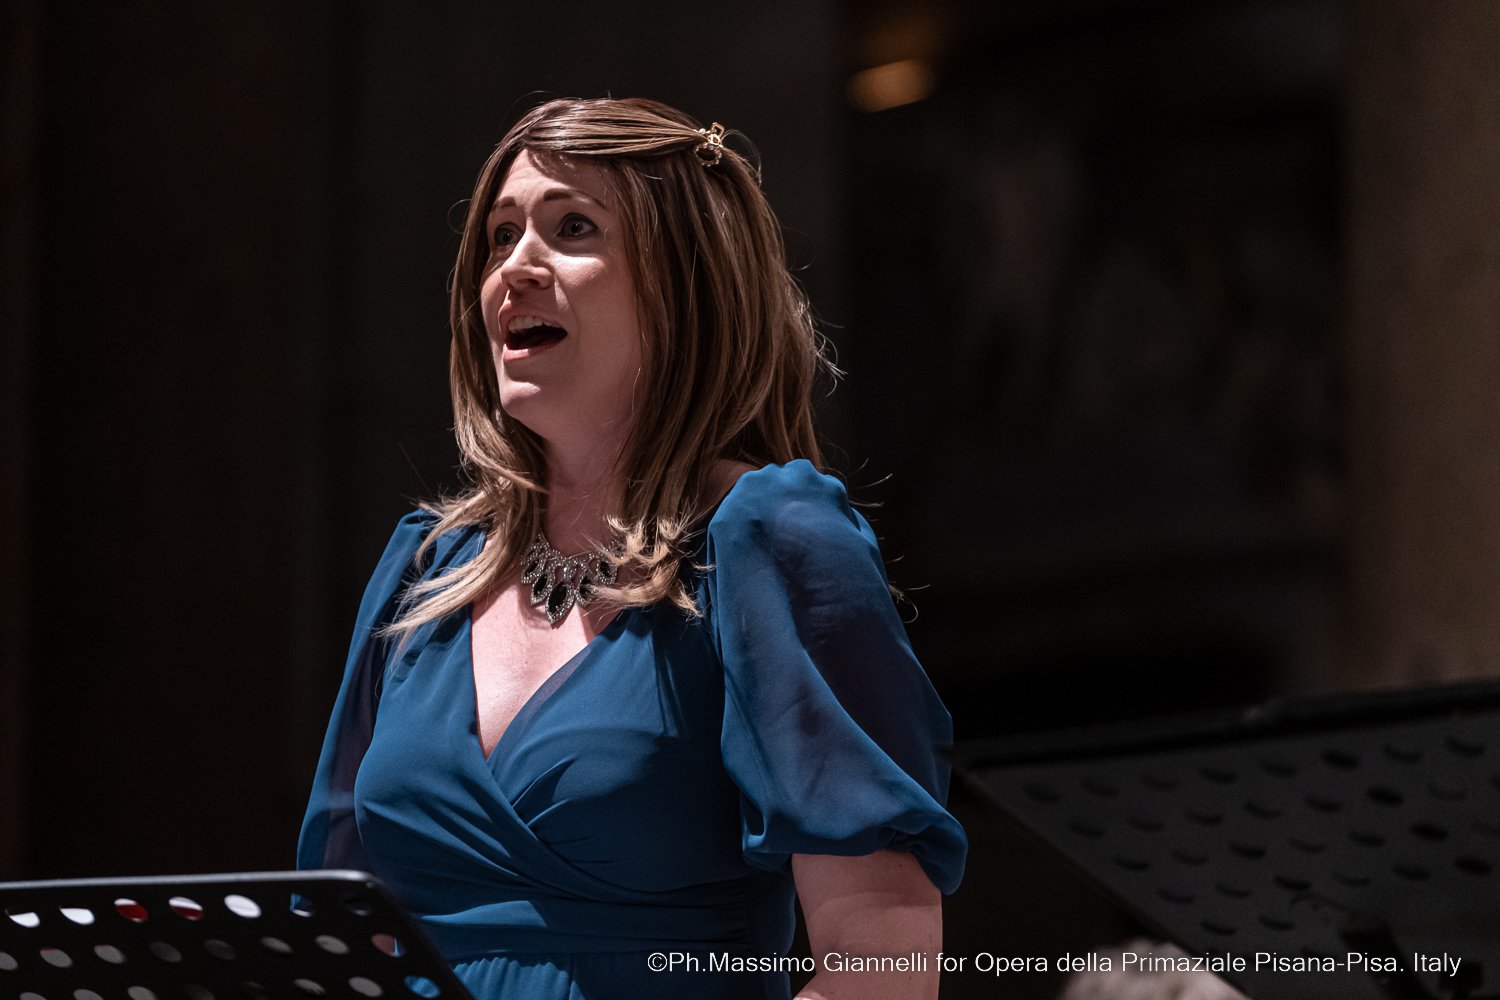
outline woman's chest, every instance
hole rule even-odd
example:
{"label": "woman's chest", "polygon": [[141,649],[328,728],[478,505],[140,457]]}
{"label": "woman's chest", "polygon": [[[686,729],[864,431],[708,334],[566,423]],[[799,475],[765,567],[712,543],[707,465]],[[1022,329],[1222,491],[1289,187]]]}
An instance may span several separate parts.
{"label": "woman's chest", "polygon": [[543,611],[529,603],[529,588],[518,582],[477,603],[472,612],[469,643],[479,743],[488,757],[514,718],[551,677],[568,666],[610,622],[608,611],[577,608],[555,625],[548,621]]}
{"label": "woman's chest", "polygon": [[719,745],[723,714],[723,674],[699,628],[648,610],[628,611],[544,679],[515,708],[491,748],[481,742],[482,717],[467,618],[448,635],[437,632],[390,677],[380,704],[373,742],[360,771],[357,792],[363,815],[361,834],[368,840],[418,837],[461,842],[480,857],[544,846],[546,854],[616,885],[655,889],[733,877],[740,869],[738,792],[724,771]]}

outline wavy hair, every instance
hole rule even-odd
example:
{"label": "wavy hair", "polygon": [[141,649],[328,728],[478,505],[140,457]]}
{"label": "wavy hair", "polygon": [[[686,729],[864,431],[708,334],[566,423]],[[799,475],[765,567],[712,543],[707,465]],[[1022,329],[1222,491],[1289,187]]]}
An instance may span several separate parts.
{"label": "wavy hair", "polygon": [[480,171],[467,212],[450,289],[450,380],[457,441],[468,486],[455,496],[425,506],[439,518],[417,558],[445,531],[476,525],[487,531],[486,545],[475,559],[434,579],[415,584],[390,632],[405,636],[418,626],[456,611],[520,570],[525,552],[541,526],[546,476],[541,440],[502,409],[494,360],[480,308],[480,288],[490,254],[485,219],[511,165],[521,152],[586,161],[600,167],[618,202],[627,254],[641,312],[642,382],[645,386],[616,467],[624,485],[621,511],[610,524],[621,540],[619,584],[600,595],[620,607],[670,602],[690,615],[698,612],[684,568],[693,538],[718,499],[712,474],[717,460],[726,459],[757,466],[803,458],[822,464],[813,424],[812,390],[820,370],[833,375],[805,295],[788,270],[780,226],[761,189],[759,170],[730,147],[714,162],[698,124],[677,109],[646,99],[560,99],[533,108],[510,129]]}

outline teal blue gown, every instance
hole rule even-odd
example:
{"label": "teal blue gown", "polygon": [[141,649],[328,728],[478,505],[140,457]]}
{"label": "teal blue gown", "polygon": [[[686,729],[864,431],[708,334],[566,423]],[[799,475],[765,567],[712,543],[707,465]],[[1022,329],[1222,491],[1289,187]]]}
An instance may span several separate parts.
{"label": "teal blue gown", "polygon": [[[712,956],[785,957],[795,928],[791,854],[863,855],[884,849],[911,852],[937,888],[950,893],[961,879],[967,845],[962,828],[944,808],[949,774],[939,750],[952,738],[949,716],[914,656],[890,595],[875,537],[837,482],[798,460],[744,474],[713,513],[694,561],[698,618],[666,606],[627,609],[535,691],[486,758],[479,743],[467,609],[421,627],[404,647],[377,634],[409,584],[473,559],[484,541],[478,528],[443,534],[417,566],[413,555],[435,520],[421,511],[400,521],[365,595],[299,841],[299,868],[358,868],[374,873],[417,918],[477,1000],[620,1000],[678,994],[706,1000],[788,998],[786,972],[711,972]],[[657,950],[701,956],[698,972],[652,973],[646,957]]]}

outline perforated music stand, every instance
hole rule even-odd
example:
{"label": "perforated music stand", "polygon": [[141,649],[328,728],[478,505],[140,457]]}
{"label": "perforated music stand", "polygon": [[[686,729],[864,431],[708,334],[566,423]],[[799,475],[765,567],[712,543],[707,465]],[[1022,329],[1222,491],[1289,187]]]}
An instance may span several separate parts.
{"label": "perforated music stand", "polygon": [[0,884],[0,1000],[289,1000],[312,997],[472,1000],[415,923],[372,876],[361,872],[323,871],[122,879],[43,881]]}
{"label": "perforated music stand", "polygon": [[[1293,1000],[1407,1000],[1500,998],[1500,684],[1488,683],[1272,704],[1245,711],[960,746],[954,760],[961,776],[1107,891],[1150,928],[1194,955],[1243,956],[1251,968],[1219,973],[1251,997]],[[1288,960],[1329,957],[1342,963],[1334,972],[1295,971],[1297,962],[1254,966],[1257,952]],[[1457,974],[1415,967],[1414,954],[1460,958]],[[1347,967],[1349,952],[1371,956],[1372,961]],[[1394,959],[1394,974],[1375,968]]]}

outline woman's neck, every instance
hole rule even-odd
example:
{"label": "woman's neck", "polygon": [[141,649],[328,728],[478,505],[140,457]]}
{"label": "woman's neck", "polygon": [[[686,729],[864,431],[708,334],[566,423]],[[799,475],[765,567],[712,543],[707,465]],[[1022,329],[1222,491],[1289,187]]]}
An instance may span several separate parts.
{"label": "woman's neck", "polygon": [[619,512],[621,485],[616,474],[614,460],[597,449],[584,453],[570,453],[549,446],[547,453],[546,497],[543,526],[553,547],[566,554],[582,553],[607,541],[609,535],[608,518]]}

